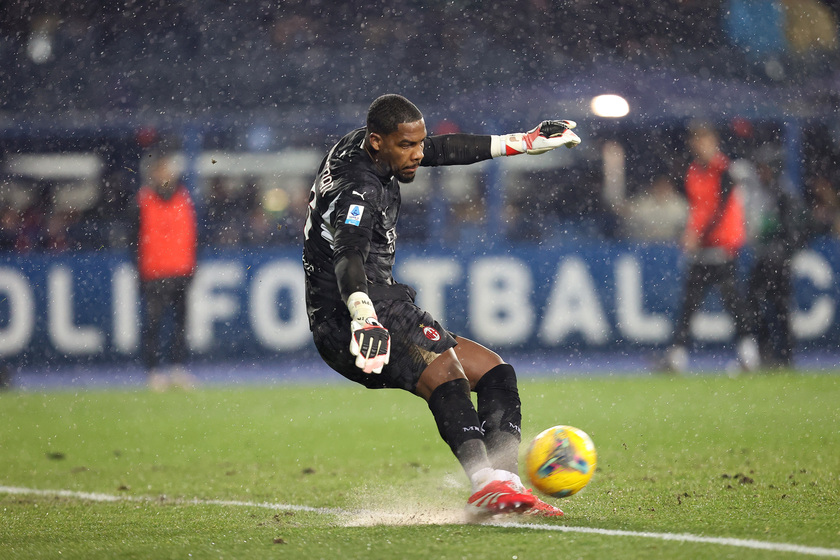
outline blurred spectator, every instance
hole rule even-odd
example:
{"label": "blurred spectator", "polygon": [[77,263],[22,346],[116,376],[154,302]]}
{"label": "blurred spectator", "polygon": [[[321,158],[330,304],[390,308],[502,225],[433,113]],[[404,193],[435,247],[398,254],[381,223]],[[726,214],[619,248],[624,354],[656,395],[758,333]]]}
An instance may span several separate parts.
{"label": "blurred spectator", "polygon": [[4,203],[0,208],[0,251],[12,251],[17,249],[17,243],[19,231],[20,216],[17,210],[9,206]]}
{"label": "blurred spectator", "polygon": [[819,175],[812,179],[810,187],[810,192],[813,202],[813,217],[815,224],[815,232],[822,235],[830,235],[836,237],[840,237],[840,196],[830,180],[824,175]]}
{"label": "blurred spectator", "polygon": [[127,248],[132,240],[129,239],[131,198],[130,191],[131,182],[124,170],[113,170],[101,180],[101,186],[98,200],[88,213],[87,218],[91,225],[91,243],[94,248],[104,247],[117,248]]}
{"label": "blurred spectator", "polygon": [[792,259],[795,251],[803,245],[808,233],[808,227],[805,208],[800,196],[782,175],[782,159],[778,146],[767,144],[758,150],[755,157],[761,186],[767,202],[763,207],[760,231],[755,244],[755,257],[749,277],[748,290],[748,309],[753,331],[757,339],[762,364],[767,367],[790,367],[793,363],[793,342],[790,323],[790,310],[793,296],[792,275]]}
{"label": "blurred spectator", "polygon": [[280,237],[293,237],[298,228],[292,227],[287,230],[278,225],[270,214],[266,210],[261,189],[256,179],[251,179],[244,186],[247,230],[245,240],[246,244],[252,246],[264,246],[272,243],[278,233]]}
{"label": "blurred spectator", "polygon": [[757,344],[750,334],[743,297],[738,288],[736,273],[736,259],[745,241],[746,236],[743,205],[735,181],[730,172],[730,159],[721,151],[719,137],[713,127],[707,123],[691,123],[688,133],[688,142],[694,158],[687,171],[685,179],[685,191],[690,210],[682,241],[683,250],[688,262],[684,283],[682,307],[676,325],[672,345],[667,352],[663,366],[672,371],[679,372],[686,371],[688,364],[688,345],[691,340],[690,321],[703,302],[710,289],[718,287],[727,312],[732,316],[736,328],[738,361],[741,369],[752,370],[759,366],[759,358]]}
{"label": "blurred spectator", "polygon": [[[0,66],[5,78],[0,84],[0,105],[12,110],[45,114],[65,110],[102,110],[126,108],[154,111],[166,108],[188,114],[196,108],[209,106],[240,110],[267,106],[265,102],[299,106],[317,103],[358,103],[369,89],[391,89],[395,81],[435,100],[443,86],[477,94],[487,86],[509,82],[514,89],[545,77],[561,77],[570,70],[601,63],[655,61],[661,66],[698,66],[730,74],[737,61],[717,55],[724,42],[721,16],[729,7],[739,40],[774,44],[785,39],[778,22],[781,0],[647,2],[642,10],[636,0],[613,0],[605,10],[605,2],[536,0],[509,5],[503,3],[406,1],[399,3],[254,2],[233,4],[216,0],[182,0],[168,3],[58,2],[7,2],[0,23]],[[816,3],[788,0],[791,5]]]}
{"label": "blurred spectator", "polygon": [[452,202],[450,206],[450,218],[448,222],[452,226],[447,228],[447,241],[454,246],[462,248],[469,247],[478,247],[486,243],[486,235],[487,229],[484,204],[482,197],[476,197],[475,199],[467,198]]}
{"label": "blurred spectator", "polygon": [[52,210],[53,193],[51,184],[47,182],[40,182],[35,184],[33,188],[35,192],[19,211],[18,233],[16,244],[16,250],[20,252],[38,251],[43,249],[46,244],[44,234],[48,217]]}
{"label": "blurred spectator", "polygon": [[838,51],[838,19],[829,7],[819,0],[782,0],[786,21],[785,29],[787,41],[792,51],[797,54],[812,53],[822,51]]}
{"label": "blurred spectator", "polygon": [[54,209],[47,215],[41,235],[43,249],[53,252],[61,252],[72,248],[76,248],[69,238],[68,233],[68,229],[75,219],[75,215],[71,212],[67,211],[59,211]]}
{"label": "blurred spectator", "polygon": [[247,202],[242,195],[242,188],[236,189],[229,178],[221,176],[211,178],[206,204],[207,213],[206,220],[208,243],[215,246],[232,246],[239,245],[244,241],[246,224]]}
{"label": "blurred spectator", "polygon": [[[643,10],[635,0],[615,0],[606,11],[603,2],[529,0],[514,7],[473,2],[426,2],[411,0],[395,5],[364,2],[334,3],[293,1],[231,4],[217,0],[183,0],[163,6],[136,2],[126,5],[105,2],[69,3],[11,2],[0,20],[0,109],[10,114],[50,119],[68,115],[85,122],[108,122],[128,106],[139,119],[146,113],[165,115],[164,121],[198,114],[211,106],[226,114],[241,114],[276,106],[276,113],[310,115],[320,107],[340,105],[342,114],[351,113],[371,89],[391,88],[395,82],[418,98],[440,99],[441,91],[460,91],[481,108],[501,107],[510,92],[545,89],[566,97],[576,91],[572,77],[581,71],[588,75],[620,77],[641,67],[708,80],[709,97],[724,99],[713,75],[742,76],[746,68],[740,56],[719,56],[727,37],[757,53],[810,52],[825,62],[837,49],[837,0],[692,0],[648,3]],[[211,226],[220,245],[251,243],[260,238],[283,241],[286,225],[277,230],[273,213],[248,205],[251,228],[227,215]],[[578,193],[565,193],[562,210],[545,195],[540,207],[552,224],[561,222],[586,233],[610,219],[593,205],[579,213]],[[808,94],[830,107],[837,89],[819,84],[810,87],[790,73],[788,83],[806,107]],[[535,239],[551,233],[517,219],[510,230],[515,238]],[[126,243],[117,219],[101,233],[99,247]],[[276,137],[276,143],[312,142],[300,126],[287,129],[297,138]],[[60,240],[22,238],[22,246],[60,245]],[[95,246],[96,232],[88,228],[82,246]],[[220,113],[210,110],[208,122],[216,121]],[[662,95],[679,97],[678,86]],[[79,217],[85,224],[94,217],[88,214]]]}
{"label": "blurred spectator", "polygon": [[[285,243],[292,244],[299,243],[301,238],[308,205],[308,190],[289,185],[288,188],[277,187],[267,192],[263,200],[259,198],[255,198],[251,211],[249,224],[251,228],[254,244],[265,243]],[[282,199],[282,203],[278,203],[278,199]]]}
{"label": "blurred spectator", "polygon": [[236,185],[230,177],[216,177],[211,180],[207,200],[207,242],[212,245],[221,246],[260,246],[298,242],[306,212],[308,191],[290,185],[286,188],[278,186],[263,192],[258,178],[252,177],[245,180],[244,185]]}
{"label": "blurred spectator", "polygon": [[687,202],[683,196],[679,193],[670,177],[666,175],[659,175],[641,192],[629,198],[621,211],[624,222],[624,229],[627,236],[632,239],[643,241],[674,241],[678,240],[685,226],[688,210]]}
{"label": "blurred spectator", "polygon": [[[186,187],[182,184],[173,158],[164,154],[156,157],[151,163],[147,184],[138,191],[136,204],[137,210],[136,257],[144,305],[143,324],[141,335],[141,357],[147,372],[149,385],[155,391],[165,390],[171,385],[192,388],[196,380],[183,368],[187,356],[186,337],[187,293],[197,262],[197,220],[193,202]],[[171,312],[174,320],[171,339],[168,345],[161,338],[163,318]],[[163,354],[168,346],[170,369],[162,371]]]}
{"label": "blurred spectator", "polygon": [[528,214],[526,210],[528,208],[520,197],[508,196],[505,201],[504,216],[505,226],[508,240],[516,242],[521,241],[540,241],[543,232],[539,225],[540,219],[533,219]]}

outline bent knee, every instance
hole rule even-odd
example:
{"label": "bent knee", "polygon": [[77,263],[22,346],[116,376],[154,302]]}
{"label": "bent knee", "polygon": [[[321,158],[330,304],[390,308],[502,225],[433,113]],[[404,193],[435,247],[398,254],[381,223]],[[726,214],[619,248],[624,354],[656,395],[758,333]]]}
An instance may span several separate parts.
{"label": "bent knee", "polygon": [[427,400],[438,386],[453,380],[462,379],[467,379],[464,370],[453,349],[450,349],[441,354],[424,369],[418,381],[415,392],[420,396]]}

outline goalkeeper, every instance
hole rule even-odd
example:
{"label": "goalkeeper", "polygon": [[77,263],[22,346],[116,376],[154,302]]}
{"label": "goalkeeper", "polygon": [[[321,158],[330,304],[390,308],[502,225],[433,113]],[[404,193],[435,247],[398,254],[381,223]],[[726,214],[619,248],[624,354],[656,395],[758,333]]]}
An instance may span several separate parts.
{"label": "goalkeeper", "polygon": [[[562,511],[536,498],[520,481],[518,470],[521,417],[517,381],[513,367],[485,347],[445,330],[437,320],[414,304],[415,292],[411,287],[396,282],[391,272],[395,263],[396,229],[401,203],[400,184],[411,184],[420,166],[464,165],[496,157],[543,153],[561,146],[571,148],[580,143],[571,121],[545,121],[529,132],[501,136],[460,134],[428,136],[421,112],[409,100],[394,93],[377,98],[368,109],[366,127],[350,132],[331,148],[321,164],[310,193],[303,254],[308,315],[316,347],[326,363],[343,376],[370,388],[401,388],[426,399],[440,433],[464,469],[474,488],[465,509],[472,520],[513,511],[542,516],[561,516]],[[473,406],[470,391],[477,393],[477,407]]]}

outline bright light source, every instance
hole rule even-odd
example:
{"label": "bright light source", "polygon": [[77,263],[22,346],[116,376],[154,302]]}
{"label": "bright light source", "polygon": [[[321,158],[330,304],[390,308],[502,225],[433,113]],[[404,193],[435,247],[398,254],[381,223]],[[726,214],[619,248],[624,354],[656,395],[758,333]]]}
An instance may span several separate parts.
{"label": "bright light source", "polygon": [[263,206],[267,212],[276,213],[281,213],[289,206],[289,194],[282,188],[277,187],[265,192],[263,198]]}
{"label": "bright light source", "polygon": [[41,64],[50,60],[53,55],[53,50],[52,39],[50,35],[43,31],[36,31],[28,39],[26,50],[28,55],[33,62],[37,64]]}
{"label": "bright light source", "polygon": [[595,96],[591,102],[591,110],[596,116],[605,117],[617,118],[626,116],[629,112],[629,104],[624,98],[618,95],[610,94]]}

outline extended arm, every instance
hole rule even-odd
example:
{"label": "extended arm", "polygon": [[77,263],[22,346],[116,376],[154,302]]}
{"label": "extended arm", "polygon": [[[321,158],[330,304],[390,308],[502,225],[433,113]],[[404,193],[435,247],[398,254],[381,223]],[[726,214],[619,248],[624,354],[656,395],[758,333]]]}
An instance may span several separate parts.
{"label": "extended arm", "polygon": [[572,148],[580,144],[580,138],[571,130],[577,125],[571,120],[546,120],[528,132],[496,135],[451,134],[427,137],[424,147],[424,157],[421,165],[428,166],[460,165],[473,163],[497,157],[525,154],[537,155],[561,146]]}
{"label": "extended arm", "polygon": [[430,136],[426,138],[424,145],[424,155],[421,165],[428,166],[463,165],[491,159],[491,136],[487,135],[459,134],[445,134],[447,135]]}
{"label": "extended arm", "polygon": [[350,351],[356,358],[355,365],[366,373],[380,373],[389,360],[390,352],[390,334],[378,321],[374,306],[367,294],[367,279],[364,264],[370,249],[371,223],[372,212],[364,203],[365,194],[371,197],[375,194],[370,191],[366,193],[361,185],[358,190],[351,190],[348,200],[338,204],[337,223],[334,244],[335,248],[334,267],[341,299],[346,303],[351,319],[351,336]]}
{"label": "extended arm", "polygon": [[498,136],[492,136],[491,151],[492,157],[517,155],[525,153],[532,155],[538,155],[562,146],[572,149],[579,144],[581,140],[572,130],[576,125],[575,121],[565,120],[545,120],[536,127],[525,133],[517,133]]}

